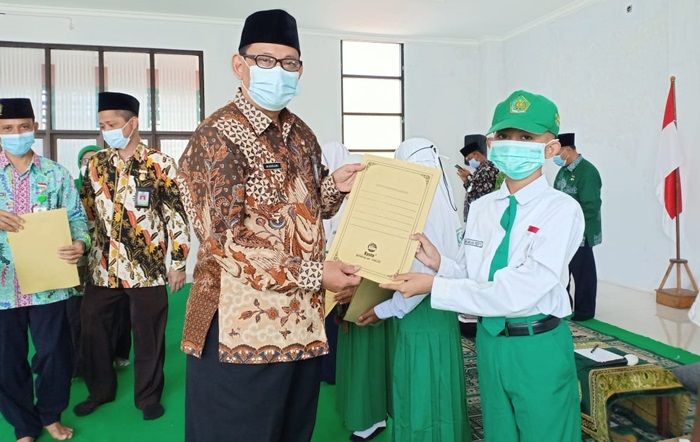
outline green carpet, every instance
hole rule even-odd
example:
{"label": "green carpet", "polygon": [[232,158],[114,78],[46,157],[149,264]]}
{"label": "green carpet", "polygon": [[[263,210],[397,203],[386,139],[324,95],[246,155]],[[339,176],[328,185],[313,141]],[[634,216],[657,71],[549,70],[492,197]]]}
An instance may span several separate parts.
{"label": "green carpet", "polygon": [[594,320],[585,321],[578,323],[586,327],[599,332],[616,338],[633,345],[684,365],[696,362],[700,362],[700,355],[695,354],[679,348],[671,346],[644,336],[636,334],[615,326],[593,319]]}
{"label": "green carpet", "polygon": [[[104,406],[88,417],[78,418],[72,413],[72,407],[87,397],[86,387],[81,380],[75,381],[71,392],[71,403],[63,418],[64,423],[75,428],[75,442],[131,442],[160,441],[175,442],[183,440],[184,424],[185,357],[179,348],[187,292],[187,288],[170,297],[169,322],[166,331],[166,385],[162,402],[167,412],[161,419],[149,422],[143,421],[141,414],[133,405],[133,372],[130,366],[118,372],[119,387],[116,401]],[[608,335],[681,364],[700,361],[699,356],[629,332],[599,321],[592,320],[581,324],[586,327]],[[314,442],[339,442],[348,440],[349,434],[343,427],[339,417],[335,411],[335,390],[333,386],[323,385],[321,391]],[[0,442],[14,441],[13,430],[4,420],[0,419]],[[380,442],[388,442],[391,438],[389,429],[374,440]],[[473,426],[478,425],[479,418],[470,411],[470,418]],[[38,440],[43,441],[52,440],[45,432]],[[467,370],[468,378],[476,374]]]}
{"label": "green carpet", "polygon": [[[179,350],[188,286],[181,291],[170,297],[169,320],[166,330],[166,361],[165,370],[166,384],[162,402],[167,413],[159,420],[147,422],[142,419],[141,412],[133,406],[133,371],[131,367],[118,370],[118,389],[116,401],[103,406],[90,416],[79,418],[74,415],[72,407],[87,397],[86,386],[82,380],[75,380],[72,388],[70,405],[63,415],[63,422],[75,429],[74,441],[83,442],[176,442],[184,440],[185,355]],[[322,385],[317,422],[313,442],[332,442],[348,440],[349,434],[343,427],[339,417],[335,411],[335,391],[333,386]],[[14,441],[14,431],[0,416],[0,442]],[[48,433],[43,433],[38,441],[52,441]],[[382,434],[376,441],[381,442],[390,441],[386,434]]]}

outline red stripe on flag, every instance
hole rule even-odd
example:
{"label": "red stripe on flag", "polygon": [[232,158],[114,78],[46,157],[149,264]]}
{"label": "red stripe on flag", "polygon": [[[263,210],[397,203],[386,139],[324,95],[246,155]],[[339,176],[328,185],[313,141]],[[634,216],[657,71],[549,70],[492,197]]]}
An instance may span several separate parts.
{"label": "red stripe on flag", "polygon": [[675,93],[675,85],[672,81],[669,91],[666,104],[662,126],[662,129],[666,127],[671,123],[675,123],[676,119]]}
{"label": "red stripe on flag", "polygon": [[682,212],[682,199],[681,197],[682,193],[680,182],[680,172],[678,167],[665,177],[664,186],[664,202],[665,208],[670,218],[673,219]]}

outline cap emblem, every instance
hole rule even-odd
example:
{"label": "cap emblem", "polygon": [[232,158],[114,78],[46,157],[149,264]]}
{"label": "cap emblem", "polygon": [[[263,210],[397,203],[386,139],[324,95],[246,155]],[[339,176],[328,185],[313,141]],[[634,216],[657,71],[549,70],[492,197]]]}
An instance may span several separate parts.
{"label": "cap emblem", "polygon": [[526,113],[530,106],[530,102],[523,96],[521,95],[516,98],[510,103],[510,113]]}

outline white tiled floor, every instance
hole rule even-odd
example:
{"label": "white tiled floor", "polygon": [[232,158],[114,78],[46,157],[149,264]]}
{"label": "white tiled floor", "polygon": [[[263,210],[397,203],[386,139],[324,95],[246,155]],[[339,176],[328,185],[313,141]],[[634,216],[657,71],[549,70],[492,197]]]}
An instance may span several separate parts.
{"label": "white tiled floor", "polygon": [[700,328],[689,321],[688,316],[688,310],[675,309],[656,304],[654,291],[644,292],[603,282],[599,282],[596,313],[596,319],[603,321],[630,331],[676,347],[679,347],[700,355]]}

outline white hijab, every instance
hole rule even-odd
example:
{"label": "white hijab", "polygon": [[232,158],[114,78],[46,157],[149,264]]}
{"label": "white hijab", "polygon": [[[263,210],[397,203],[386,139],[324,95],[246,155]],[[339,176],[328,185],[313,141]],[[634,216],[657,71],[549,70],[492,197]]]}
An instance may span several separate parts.
{"label": "white hijab", "polygon": [[[412,162],[428,167],[441,169],[441,177],[423,232],[438,249],[441,254],[455,260],[459,255],[459,237],[461,229],[461,224],[457,209],[452,198],[454,193],[442,167],[438,149],[432,141],[424,138],[412,138],[404,141],[395,152],[395,158]],[[411,271],[431,272],[426,267],[415,259]]]}
{"label": "white hijab", "polygon": [[[334,141],[321,144],[322,158],[322,164],[326,166],[329,170],[331,174],[342,165],[361,162],[361,157],[355,155],[351,155],[349,151],[341,142]],[[330,248],[331,243],[337,231],[345,204],[343,204],[336,214],[331,218],[323,221],[324,228],[326,239],[326,251]]]}
{"label": "white hijab", "polygon": [[[440,183],[433,200],[423,232],[442,254],[456,261],[460,251],[459,238],[461,231],[461,224],[457,210],[451,198],[452,190],[442,170]],[[395,152],[395,158],[412,162],[431,168],[442,168],[438,151],[433,142],[422,138],[412,138],[403,142]],[[420,295],[405,299],[399,292],[395,292],[390,300],[386,301],[375,307],[375,313],[381,318],[393,317],[402,318],[408,314],[422,302],[427,295]],[[434,274],[434,272],[414,258],[410,271]]]}

